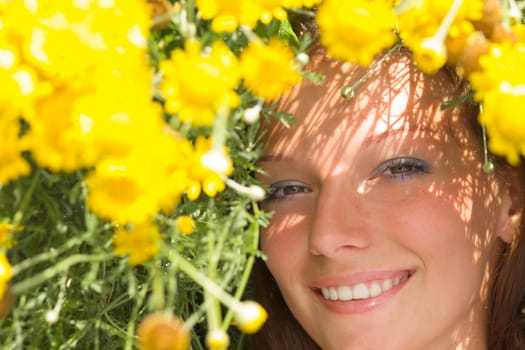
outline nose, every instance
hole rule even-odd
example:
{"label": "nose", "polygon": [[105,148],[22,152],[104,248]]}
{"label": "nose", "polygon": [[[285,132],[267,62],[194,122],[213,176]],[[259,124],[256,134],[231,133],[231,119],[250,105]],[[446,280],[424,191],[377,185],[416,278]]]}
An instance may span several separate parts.
{"label": "nose", "polygon": [[371,244],[372,238],[371,226],[367,224],[372,218],[372,213],[367,208],[365,195],[359,192],[356,187],[343,183],[337,184],[327,184],[322,188],[318,198],[317,204],[309,235],[309,246],[310,252],[314,255],[332,257],[350,250],[365,249]]}

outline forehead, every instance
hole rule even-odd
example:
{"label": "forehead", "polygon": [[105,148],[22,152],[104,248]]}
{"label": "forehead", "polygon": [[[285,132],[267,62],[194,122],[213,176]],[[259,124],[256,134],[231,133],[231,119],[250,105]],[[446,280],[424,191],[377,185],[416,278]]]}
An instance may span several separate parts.
{"label": "forehead", "polygon": [[[430,76],[420,72],[411,63],[407,54],[399,52],[390,56],[369,72],[365,69],[343,62],[333,60],[323,55],[315,55],[309,69],[322,73],[326,79],[320,84],[306,82],[296,87],[280,100],[280,110],[291,113],[298,121],[297,125],[290,129],[276,122],[267,128],[265,148],[267,153],[282,153],[295,152],[298,146],[304,151],[325,147],[331,143],[370,142],[384,134],[405,135],[407,131],[422,136],[430,136],[447,141],[461,134],[453,135],[451,131],[465,129],[465,112],[462,106],[451,109],[442,110],[441,105],[457,97],[456,85],[446,71]],[[363,80],[356,89],[354,97],[347,99],[341,98],[341,89],[346,86],[351,86],[360,80]]]}

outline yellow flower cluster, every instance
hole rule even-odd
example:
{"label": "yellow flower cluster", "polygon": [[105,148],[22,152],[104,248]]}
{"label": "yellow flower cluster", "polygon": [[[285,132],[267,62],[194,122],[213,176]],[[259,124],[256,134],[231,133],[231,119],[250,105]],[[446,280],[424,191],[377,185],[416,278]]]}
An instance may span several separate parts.
{"label": "yellow flower cluster", "polygon": [[493,44],[488,54],[481,57],[480,64],[482,69],[471,74],[469,78],[476,93],[475,98],[482,102],[483,108],[479,119],[481,124],[486,126],[487,132],[490,136],[489,143],[490,150],[496,154],[504,156],[510,164],[516,165],[520,163],[520,155],[525,155],[525,119],[523,115],[525,108],[525,42],[512,43],[508,40],[500,44]]}
{"label": "yellow flower cluster", "polygon": [[474,22],[482,19],[483,11],[483,0],[466,0],[462,1],[452,0],[437,1],[423,0],[419,1],[363,0],[344,2],[333,0],[326,0],[321,4],[316,18],[320,28],[321,42],[332,56],[365,66],[368,66],[377,53],[392,46],[397,40],[396,31],[405,45],[413,51],[415,62],[422,71],[434,73],[446,63],[456,64],[459,60],[469,35],[475,31]]}
{"label": "yellow flower cluster", "polygon": [[168,112],[173,114],[177,113],[180,120],[184,122],[191,122],[193,126],[212,125],[218,112],[222,110],[237,107],[240,102],[240,98],[236,90],[242,80],[247,88],[251,89],[252,93],[263,99],[269,100],[274,99],[286,92],[289,88],[300,81],[300,67],[295,63],[293,50],[280,39],[274,38],[267,44],[257,41],[251,41],[238,59],[223,42],[218,41],[204,51],[198,42],[190,40],[186,43],[184,50],[175,50],[170,59],[161,63],[160,68],[164,75],[161,90],[166,101],[165,105]]}
{"label": "yellow flower cluster", "polygon": [[434,73],[447,62],[454,64],[458,63],[469,36],[475,31],[473,22],[481,20],[483,12],[483,0],[459,0],[427,1],[408,1],[406,7],[399,10],[398,23],[398,28],[405,45],[414,52],[414,59],[420,69],[429,73]]}
{"label": "yellow flower cluster", "polygon": [[458,73],[468,79],[476,93],[476,99],[483,104],[479,122],[487,128],[490,150],[496,154],[506,156],[508,162],[515,165],[519,163],[521,155],[525,155],[525,120],[521,114],[525,107],[525,26],[503,14],[504,10],[498,0],[446,0],[442,1],[416,0],[393,1],[389,0],[362,0],[347,2],[325,0],[319,8],[316,20],[320,28],[321,42],[332,56],[365,66],[381,51],[390,47],[397,40],[395,33],[412,52],[415,64],[424,72],[433,74],[447,64],[456,66]]}
{"label": "yellow flower cluster", "polygon": [[168,113],[177,114],[180,120],[184,122],[192,122],[194,126],[212,125],[217,110],[224,106],[232,108],[239,105],[240,99],[235,90],[238,86],[240,77],[237,58],[223,42],[216,41],[206,54],[202,53],[201,46],[197,41],[188,40],[184,50],[175,50],[170,60],[161,63],[160,68],[164,75],[161,89],[166,101],[166,109]]}
{"label": "yellow flower cluster", "polygon": [[246,26],[252,29],[255,27],[258,21],[265,24],[269,23],[274,19],[281,20],[287,17],[285,8],[292,8],[311,7],[321,2],[323,0],[197,0],[196,4],[200,12],[203,19],[212,19],[212,29],[216,32],[233,32],[240,25]]}

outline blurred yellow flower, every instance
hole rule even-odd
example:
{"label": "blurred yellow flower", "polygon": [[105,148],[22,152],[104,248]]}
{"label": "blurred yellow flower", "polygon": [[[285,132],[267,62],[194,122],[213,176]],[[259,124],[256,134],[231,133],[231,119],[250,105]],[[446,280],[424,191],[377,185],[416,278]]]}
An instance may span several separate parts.
{"label": "blurred yellow flower", "polygon": [[92,211],[101,217],[120,223],[139,222],[149,219],[160,210],[160,204],[155,192],[150,187],[154,182],[154,170],[150,168],[147,160],[142,157],[131,156],[123,158],[106,159],[98,164],[95,170],[86,177],[88,192],[87,202]]}
{"label": "blurred yellow flower", "polygon": [[525,62],[525,43],[520,42],[515,44],[506,41],[500,44],[493,44],[488,54],[482,56],[479,60],[482,70],[472,73],[468,78],[475,92],[475,97],[480,102],[488,92],[499,89],[502,81],[514,86],[525,84],[525,65],[522,63]]}
{"label": "blurred yellow flower", "polygon": [[168,315],[158,312],[149,315],[142,321],[138,328],[137,332],[139,344],[139,348],[142,350],[185,350],[190,348],[190,334],[188,330],[184,328],[183,322],[178,318],[172,315]]}
{"label": "blurred yellow flower", "polygon": [[7,118],[0,114],[0,141],[0,186],[18,178],[18,177],[28,175],[32,168],[22,155],[22,153],[25,149],[25,146],[23,142],[19,137],[20,129],[19,120]]}
{"label": "blurred yellow flower", "polygon": [[15,228],[12,224],[4,223],[0,223],[0,247],[2,247],[11,248],[14,244],[15,243],[10,237],[11,232],[16,231],[18,231],[22,229],[22,227],[17,227]]}
{"label": "blurred yellow flower", "polygon": [[294,52],[286,43],[276,38],[272,38],[268,44],[252,41],[240,56],[242,76],[244,80],[244,85],[253,92],[253,94],[268,101],[275,99],[285,93],[291,87],[301,81],[300,68],[294,59]]}
{"label": "blurred yellow flower", "polygon": [[177,114],[180,120],[184,122],[191,122],[194,126],[211,125],[214,120],[217,110],[222,107],[237,107],[241,100],[235,91],[239,82],[238,59],[222,41],[216,41],[208,51],[202,53],[200,44],[195,41],[188,41],[185,46],[185,50],[174,50],[171,59],[161,62],[160,68],[164,74],[161,90],[166,100],[165,106],[168,113]]}
{"label": "blurred yellow flower", "polygon": [[176,225],[179,232],[184,235],[188,235],[193,233],[195,229],[195,223],[192,217],[190,216],[185,215],[183,216],[179,216],[176,220]]}
{"label": "blurred yellow flower", "polygon": [[523,115],[525,108],[525,84],[514,86],[502,82],[500,89],[491,91],[485,94],[483,101],[483,109],[479,117],[480,123],[486,126],[489,139],[489,148],[495,155],[505,156],[508,162],[512,165],[518,165],[520,162],[520,155],[525,156],[525,119]]}
{"label": "blurred yellow flower", "polygon": [[2,298],[8,287],[8,284],[12,277],[12,269],[10,264],[5,255],[6,254],[0,253],[0,298]]}
{"label": "blurred yellow flower", "polygon": [[196,5],[200,12],[203,19],[212,20],[212,29],[216,32],[232,32],[240,25],[245,25],[251,28],[254,28],[261,14],[257,10],[257,1],[249,0],[196,0]]}
{"label": "blurred yellow flower", "polygon": [[[230,175],[233,171],[233,165],[231,160],[227,154],[227,149],[221,150],[221,152],[214,152],[212,151],[213,140],[200,135],[195,142],[194,153],[191,164],[188,169],[188,174],[190,181],[187,194],[189,199],[197,199],[201,190],[210,197],[214,197],[218,193],[225,189],[225,184],[222,177]],[[213,158],[206,161],[206,156]],[[215,157],[218,153],[223,156]]]}
{"label": "blurred yellow flower", "polygon": [[140,223],[132,225],[131,229],[121,228],[116,230],[113,240],[115,254],[122,256],[127,255],[129,264],[132,266],[140,265],[145,263],[158,253],[161,237],[156,226],[150,223]]}
{"label": "blurred yellow flower", "polygon": [[525,60],[525,43],[519,42],[515,44],[507,42],[500,44],[493,44],[488,54],[480,58],[481,71],[474,72],[468,78],[475,92],[475,98],[482,103],[483,109],[479,118],[480,123],[486,126],[489,139],[489,149],[495,154],[505,156],[510,164],[517,165],[520,161],[519,155],[525,155],[525,120],[522,112],[525,108]]}
{"label": "blurred yellow flower", "polygon": [[376,54],[382,50],[391,47],[396,41],[396,37],[393,31],[396,24],[392,1],[384,0],[371,1],[367,0],[348,1],[326,0],[320,5],[316,19],[318,23],[321,37],[321,42],[327,49],[328,53],[335,58],[344,60],[364,66],[368,66]]}
{"label": "blurred yellow flower", "polygon": [[[449,28],[445,28],[444,36],[438,35],[438,31],[453,4],[454,0],[435,1],[424,0],[416,2],[412,2],[401,11],[397,17],[397,27],[404,44],[414,52],[414,61],[420,69],[428,73],[434,73],[447,62],[454,65],[459,59],[468,36],[474,31],[471,21],[482,19],[483,7],[483,0],[467,0],[463,1],[452,21]],[[436,50],[428,50],[433,48]]]}

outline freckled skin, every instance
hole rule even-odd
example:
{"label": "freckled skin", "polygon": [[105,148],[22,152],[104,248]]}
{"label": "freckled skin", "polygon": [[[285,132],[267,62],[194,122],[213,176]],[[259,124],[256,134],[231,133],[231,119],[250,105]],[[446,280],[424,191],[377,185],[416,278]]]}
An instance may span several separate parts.
{"label": "freckled skin", "polygon": [[[262,235],[261,245],[268,257],[267,264],[294,316],[317,343],[326,350],[367,349],[405,350],[410,349],[486,349],[486,296],[494,257],[500,252],[505,213],[503,204],[507,198],[498,179],[481,171],[482,152],[465,120],[463,107],[442,111],[439,105],[454,98],[455,88],[450,78],[442,72],[431,78],[411,66],[406,54],[398,53],[389,58],[360,85],[354,98],[346,100],[340,97],[341,87],[352,85],[365,71],[318,55],[312,59],[311,68],[324,74],[327,78],[320,86],[305,82],[282,99],[280,108],[298,118],[298,125],[291,129],[275,124],[268,126],[262,166],[270,175],[260,179],[275,189],[274,195],[264,205],[275,213],[270,224]],[[366,312],[343,314],[330,311],[312,290],[312,283],[328,276],[334,279],[377,271],[399,271],[410,270],[413,274],[403,287],[383,304]]]}

